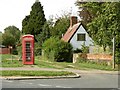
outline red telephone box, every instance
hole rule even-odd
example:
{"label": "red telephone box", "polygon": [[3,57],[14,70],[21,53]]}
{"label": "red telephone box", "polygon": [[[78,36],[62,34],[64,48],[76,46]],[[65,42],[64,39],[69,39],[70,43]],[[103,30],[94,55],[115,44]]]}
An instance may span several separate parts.
{"label": "red telephone box", "polygon": [[34,64],[34,36],[32,35],[25,35],[23,36],[22,37],[22,60],[23,64],[27,64],[31,65]]}

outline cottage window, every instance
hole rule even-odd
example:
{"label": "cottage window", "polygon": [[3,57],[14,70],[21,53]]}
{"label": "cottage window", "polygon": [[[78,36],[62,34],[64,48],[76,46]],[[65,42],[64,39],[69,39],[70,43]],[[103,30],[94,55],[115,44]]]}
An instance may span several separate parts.
{"label": "cottage window", "polygon": [[86,41],[86,34],[77,34],[77,41]]}

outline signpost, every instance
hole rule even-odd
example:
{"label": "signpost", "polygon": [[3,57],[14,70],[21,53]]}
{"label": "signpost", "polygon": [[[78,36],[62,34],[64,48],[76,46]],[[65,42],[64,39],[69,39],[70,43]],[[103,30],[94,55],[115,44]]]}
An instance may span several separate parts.
{"label": "signpost", "polygon": [[113,37],[113,59],[112,68],[115,69],[115,34]]}
{"label": "signpost", "polygon": [[11,63],[13,59],[12,56],[12,46],[9,46],[10,50],[11,60]]}

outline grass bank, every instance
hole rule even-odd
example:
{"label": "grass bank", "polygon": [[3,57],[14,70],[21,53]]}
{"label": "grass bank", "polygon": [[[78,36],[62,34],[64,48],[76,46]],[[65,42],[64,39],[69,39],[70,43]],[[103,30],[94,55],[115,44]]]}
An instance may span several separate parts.
{"label": "grass bank", "polygon": [[[49,60],[45,58],[44,58],[41,56],[35,56],[35,65],[29,65],[32,67],[47,68],[61,69],[70,68],[74,69],[87,70],[96,69],[101,70],[105,70],[109,71],[118,70],[117,66],[116,69],[112,69],[112,66],[105,65],[91,62],[82,62],[72,63],[68,62],[70,63],[66,62],[55,62],[51,60]],[[23,65],[22,63],[23,62],[18,60],[19,56],[13,55],[12,54],[12,58],[11,60],[11,55],[2,55],[1,62],[2,62],[2,66],[0,67],[23,67],[27,65]],[[27,66],[29,66],[28,64]]]}
{"label": "grass bank", "polygon": [[22,67],[23,66],[22,61],[17,60],[19,59],[19,56],[17,55],[3,54],[4,55],[0,55],[1,59],[1,61],[2,65],[0,66],[5,67]]}
{"label": "grass bank", "polygon": [[4,70],[4,72],[3,70],[1,74],[0,72],[1,76],[62,76],[75,75],[75,74],[71,72],[61,71],[19,71],[11,70],[13,71],[9,70]]}

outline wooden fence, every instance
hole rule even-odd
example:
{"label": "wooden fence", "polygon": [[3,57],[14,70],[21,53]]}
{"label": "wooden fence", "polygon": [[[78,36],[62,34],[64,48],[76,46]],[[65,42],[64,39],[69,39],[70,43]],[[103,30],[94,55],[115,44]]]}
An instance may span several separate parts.
{"label": "wooden fence", "polygon": [[0,54],[10,54],[10,49],[8,48],[0,48]]}

